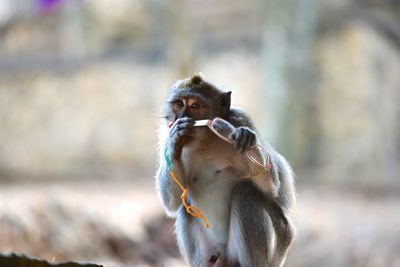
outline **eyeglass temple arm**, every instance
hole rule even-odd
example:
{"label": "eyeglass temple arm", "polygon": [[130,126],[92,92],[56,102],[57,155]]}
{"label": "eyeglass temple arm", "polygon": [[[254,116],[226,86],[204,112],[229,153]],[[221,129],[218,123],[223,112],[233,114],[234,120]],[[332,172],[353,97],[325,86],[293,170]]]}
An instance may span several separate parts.
{"label": "eyeglass temple arm", "polygon": [[198,126],[208,126],[210,120],[206,119],[204,120],[199,120],[195,121],[194,127],[195,125],[195,127]]}

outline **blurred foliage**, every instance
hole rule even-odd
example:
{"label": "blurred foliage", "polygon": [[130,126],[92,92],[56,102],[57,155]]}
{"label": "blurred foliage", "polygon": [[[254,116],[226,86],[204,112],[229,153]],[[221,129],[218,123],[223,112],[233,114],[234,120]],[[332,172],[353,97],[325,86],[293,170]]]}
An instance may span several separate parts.
{"label": "blurred foliage", "polygon": [[9,255],[4,255],[0,254],[0,265],[4,266],[23,267],[29,266],[30,267],[84,267],[102,267],[102,265],[88,264],[82,264],[70,262],[59,264],[51,264],[46,261],[33,259],[25,256],[13,254]]}
{"label": "blurred foliage", "polygon": [[398,5],[396,1],[317,2],[312,0],[258,1],[219,1],[209,10],[207,1],[119,1],[113,4],[109,1],[59,1],[7,1],[2,4],[0,55],[0,121],[3,130],[0,134],[0,175],[1,180],[27,177],[42,178],[99,176],[108,177],[119,171],[118,177],[129,177],[129,173],[150,171],[156,164],[156,132],[158,121],[158,110],[169,86],[176,78],[182,78],[196,71],[202,71],[208,79],[233,91],[235,103],[245,107],[254,118],[260,132],[290,160],[303,181],[350,185],[358,188],[399,190],[400,132],[398,93],[400,58],[399,52],[400,34]]}

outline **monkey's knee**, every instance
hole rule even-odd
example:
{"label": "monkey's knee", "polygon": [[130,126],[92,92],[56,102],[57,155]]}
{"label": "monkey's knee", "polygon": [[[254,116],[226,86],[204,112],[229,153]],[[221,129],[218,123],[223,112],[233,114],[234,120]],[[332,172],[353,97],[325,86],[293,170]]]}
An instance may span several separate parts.
{"label": "monkey's knee", "polygon": [[272,257],[271,266],[281,267],[285,261],[289,248],[293,241],[295,237],[295,228],[293,223],[289,214],[284,213],[280,208],[275,202],[270,205],[270,210],[271,218],[274,230],[275,238],[275,251]]}
{"label": "monkey's knee", "polygon": [[289,223],[284,225],[284,226],[276,228],[276,245],[275,252],[272,258],[271,265],[271,266],[282,267],[286,259],[289,248],[293,241],[295,236],[295,229],[292,223],[290,221]]}
{"label": "monkey's knee", "polygon": [[271,219],[267,211],[264,206],[265,201],[262,192],[250,181],[243,181],[234,186],[232,191],[231,214],[229,232],[228,253],[232,258],[240,263],[240,266],[266,266],[271,259],[271,251],[273,251],[273,228]]}
{"label": "monkey's knee", "polygon": [[281,255],[286,254],[295,237],[295,233],[296,233],[294,225],[292,221],[286,217],[284,220],[280,221],[280,225],[275,227],[277,242],[276,241],[277,249]]}
{"label": "monkey's knee", "polygon": [[[230,244],[231,248],[231,252],[237,253],[239,260],[243,266],[264,266],[269,263],[269,266],[281,266],[285,259],[288,249],[294,238],[295,230],[291,219],[273,198],[264,194],[250,181],[242,181],[235,186],[232,192],[230,237],[232,242],[239,244],[240,250],[234,245]],[[248,261],[243,262],[243,259],[248,259]]]}

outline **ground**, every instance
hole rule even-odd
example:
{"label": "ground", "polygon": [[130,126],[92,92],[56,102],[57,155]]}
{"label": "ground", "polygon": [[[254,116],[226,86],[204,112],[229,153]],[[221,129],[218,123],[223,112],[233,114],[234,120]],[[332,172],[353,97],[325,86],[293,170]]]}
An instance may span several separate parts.
{"label": "ground", "polygon": [[[146,183],[119,181],[92,181],[82,182],[73,181],[67,182],[2,184],[0,190],[0,251],[7,253],[15,252],[46,260],[53,263],[68,261],[88,262],[109,266],[157,266],[174,267],[185,266],[179,255],[174,236],[173,221],[165,217],[153,186],[153,181]],[[372,196],[365,193],[360,193],[308,186],[298,189],[298,201],[296,213],[297,237],[291,249],[285,266],[307,267],[318,266],[400,267],[400,211],[400,197],[395,195]]]}

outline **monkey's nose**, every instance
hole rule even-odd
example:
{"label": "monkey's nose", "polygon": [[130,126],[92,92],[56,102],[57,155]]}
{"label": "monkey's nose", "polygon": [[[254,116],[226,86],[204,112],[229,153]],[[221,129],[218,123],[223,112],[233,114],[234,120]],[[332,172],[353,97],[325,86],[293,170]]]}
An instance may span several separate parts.
{"label": "monkey's nose", "polygon": [[180,111],[177,115],[177,118],[180,118],[189,117],[189,113],[187,109],[185,107],[184,109]]}

